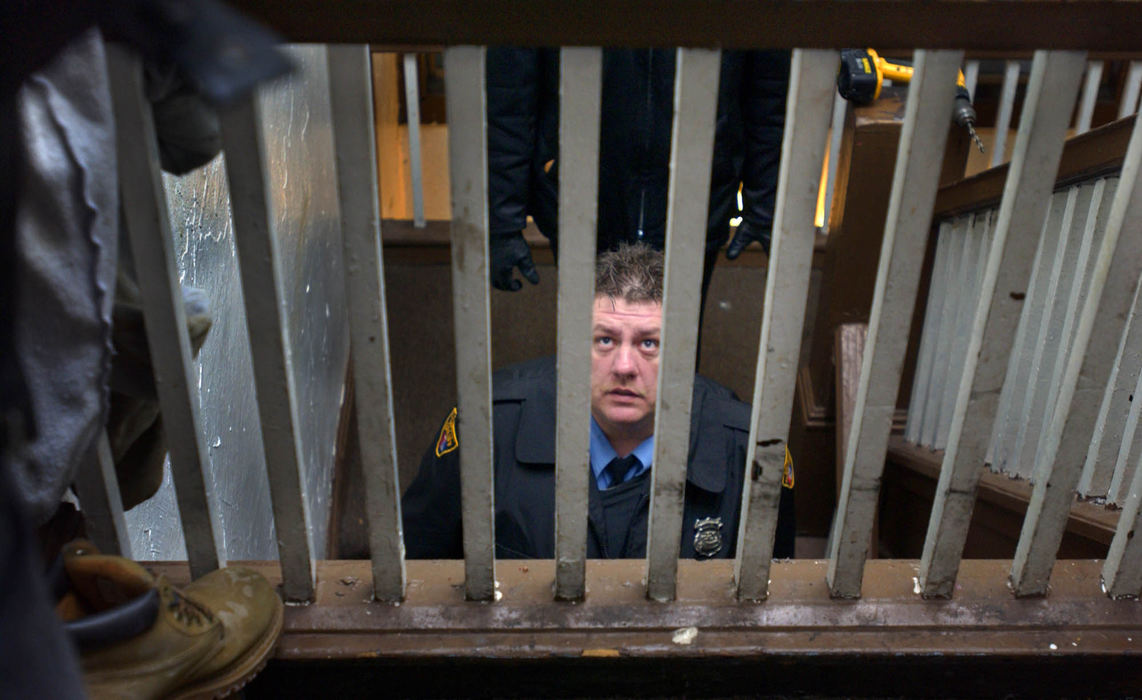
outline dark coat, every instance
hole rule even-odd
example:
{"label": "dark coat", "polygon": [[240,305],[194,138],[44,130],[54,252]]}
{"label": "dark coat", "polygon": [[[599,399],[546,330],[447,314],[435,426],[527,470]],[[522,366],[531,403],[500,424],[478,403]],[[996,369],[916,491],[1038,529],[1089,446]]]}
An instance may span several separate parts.
{"label": "dark coat", "polygon": [[[493,417],[496,556],[502,558],[549,558],[554,557],[556,377],[554,358],[545,358],[502,369],[493,376]],[[695,377],[689,456],[680,557],[696,559],[695,524],[705,518],[721,519],[720,547],[712,556],[724,558],[734,557],[751,413],[749,405],[737,400],[729,390],[703,377]],[[420,471],[401,501],[407,558],[461,558],[463,554],[460,496],[459,452],[448,439],[438,439],[421,462]],[[645,556],[649,499],[649,478],[628,488],[643,490],[630,503],[629,533],[619,551],[608,541],[601,495],[590,478],[588,553],[589,558],[628,558]],[[794,521],[792,490],[783,487],[775,552],[778,557],[793,557]],[[447,445],[439,458],[437,445]]]}
{"label": "dark coat", "polygon": [[[605,49],[603,58],[598,201],[598,250],[608,250],[623,241],[643,240],[659,250],[664,246],[673,110],[676,51],[660,49]],[[530,213],[542,233],[557,243],[558,114],[559,53],[553,49],[494,48],[487,51],[487,91],[489,190],[489,229],[493,234],[522,231]],[[757,231],[771,229],[791,59],[786,51],[725,51],[722,55],[709,205],[707,252],[715,251],[728,239],[730,218],[737,215],[736,196],[739,184],[743,185],[744,220]]]}

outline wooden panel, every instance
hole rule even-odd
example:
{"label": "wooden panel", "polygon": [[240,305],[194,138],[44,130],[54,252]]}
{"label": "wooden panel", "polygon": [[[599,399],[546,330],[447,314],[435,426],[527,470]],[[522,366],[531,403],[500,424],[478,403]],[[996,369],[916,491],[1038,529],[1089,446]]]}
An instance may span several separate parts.
{"label": "wooden panel", "polygon": [[671,172],[667,208],[663,318],[654,432],[655,438],[647,550],[647,595],[654,600],[674,599],[689,445],[689,433],[703,255],[720,65],[719,51],[678,49],[674,102],[675,114],[671,147]]}
{"label": "wooden panel", "polygon": [[837,3],[830,0],[769,0],[763,3],[741,0],[713,4],[700,0],[629,0],[625,2],[588,1],[571,4],[555,0],[346,0],[333,10],[326,0],[295,0],[289,4],[267,0],[236,0],[234,5],[282,33],[291,41],[389,44],[403,46],[460,44],[650,46],[696,46],[734,48],[828,48],[858,46],[910,50],[916,47],[1021,51],[1042,48],[1138,51],[1135,35],[1124,28],[1136,26],[1137,14],[1132,4],[1102,0],[1026,0],[1016,3],[982,3],[977,0],[940,0],[922,3],[876,0]]}
{"label": "wooden panel", "polygon": [[389,340],[380,234],[373,110],[370,98],[371,83],[368,47],[360,45],[328,46],[330,91],[345,266],[358,440],[366,493],[366,507],[375,598],[391,602],[402,600],[405,586],[404,555],[389,354]]}
{"label": "wooden panel", "polygon": [[592,313],[594,294],[595,237],[597,217],[598,164],[602,70],[602,50],[597,48],[568,48],[561,51],[559,230],[563,232],[561,250],[558,309],[558,418],[556,432],[556,563],[555,598],[563,600],[578,600],[584,598],[589,478],[593,478],[590,465],[590,410]]}
{"label": "wooden panel", "polygon": [[925,542],[920,571],[921,586],[926,596],[951,596],[971,517],[978,481],[988,446],[989,427],[995,418],[999,394],[1005,375],[1006,358],[1014,343],[1024,293],[1031,276],[1030,263],[1038,234],[1042,229],[1069,111],[1060,107],[1072,103],[1081,77],[1083,55],[1039,52],[1034,59],[1025,110],[1018,132],[1009,176],[997,219],[971,332],[963,378],[959,386],[950,433]]}
{"label": "wooden panel", "polygon": [[1129,314],[1134,292],[1142,270],[1142,179],[1137,178],[1142,156],[1142,123],[1137,123],[1126,155],[1119,187],[1115,194],[1110,217],[1076,335],[1075,344],[1060,391],[1052,422],[1039,457],[1044,465],[1037,480],[1013,564],[1011,580],[1016,596],[1046,595],[1048,579],[1080,473],[1098,408],[1098,401],[1110,375],[1116,347],[1111,339],[1118,337]]}
{"label": "wooden panel", "polygon": [[878,496],[878,488],[901,377],[901,365],[907,348],[908,335],[931,218],[948,129],[947,116],[952,97],[945,85],[954,81],[963,57],[961,52],[918,52],[899,148],[882,251],[853,430],[846,454],[842,491],[830,541],[828,581],[832,595],[847,598],[858,597]]}
{"label": "wooden panel", "polygon": [[451,123],[449,134],[452,210],[452,283],[455,335],[458,407],[464,440],[460,441],[461,483],[466,596],[472,600],[492,601],[495,596],[493,462],[491,395],[490,303],[489,296],[487,186],[485,100],[485,64],[483,48],[466,46],[445,50],[446,99]]}
{"label": "wooden panel", "polygon": [[735,573],[739,599],[760,601],[766,597],[774,542],[800,350],[813,251],[817,196],[814,184],[819,182],[829,123],[829,106],[833,100],[837,51],[794,51],[792,59],[775,215],[752,406],[751,433],[746,459],[748,476],[742,496],[741,523],[738,534]]}
{"label": "wooden panel", "polygon": [[107,46],[108,69],[116,126],[117,154],[123,224],[128,234],[143,302],[147,340],[152,352],[153,368],[190,567],[196,578],[224,565],[219,530],[206,486],[207,455],[203,442],[197,397],[192,394],[193,364],[165,196],[161,180],[157,140],[150,104],[144,100],[142,67],[136,57],[114,45]]}

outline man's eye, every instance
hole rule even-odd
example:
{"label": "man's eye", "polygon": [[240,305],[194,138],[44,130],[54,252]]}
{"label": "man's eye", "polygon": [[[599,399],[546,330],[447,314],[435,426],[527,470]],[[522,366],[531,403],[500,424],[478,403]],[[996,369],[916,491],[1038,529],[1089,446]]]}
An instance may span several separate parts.
{"label": "man's eye", "polygon": [[612,338],[605,336],[601,336],[596,338],[596,344],[603,346],[610,346],[613,342]]}
{"label": "man's eye", "polygon": [[659,341],[656,339],[644,339],[642,343],[643,348],[649,350],[656,350],[659,346]]}

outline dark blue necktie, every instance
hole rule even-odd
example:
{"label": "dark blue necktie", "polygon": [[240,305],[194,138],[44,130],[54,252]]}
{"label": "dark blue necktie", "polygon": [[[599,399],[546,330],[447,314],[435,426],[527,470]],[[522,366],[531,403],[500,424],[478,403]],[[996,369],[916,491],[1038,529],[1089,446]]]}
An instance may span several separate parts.
{"label": "dark blue necktie", "polygon": [[640,462],[637,457],[632,454],[625,457],[616,457],[607,464],[603,471],[610,477],[610,487],[616,486],[624,482],[628,473]]}

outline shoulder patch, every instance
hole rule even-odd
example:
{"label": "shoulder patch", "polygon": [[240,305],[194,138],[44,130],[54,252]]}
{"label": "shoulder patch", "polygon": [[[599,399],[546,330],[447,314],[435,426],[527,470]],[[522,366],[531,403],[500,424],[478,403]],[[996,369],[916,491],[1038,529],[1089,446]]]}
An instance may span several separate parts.
{"label": "shoulder patch", "polygon": [[[455,406],[446,419],[443,425],[435,447],[435,454],[438,458],[458,448],[458,438],[456,430],[457,409]],[[787,457],[787,465],[789,464]]]}
{"label": "shoulder patch", "polygon": [[783,467],[782,486],[789,489],[793,489],[795,480],[793,460],[787,446],[786,448],[785,453],[785,458]]}

